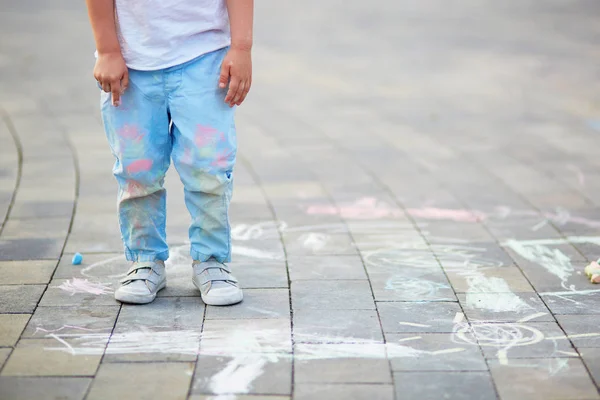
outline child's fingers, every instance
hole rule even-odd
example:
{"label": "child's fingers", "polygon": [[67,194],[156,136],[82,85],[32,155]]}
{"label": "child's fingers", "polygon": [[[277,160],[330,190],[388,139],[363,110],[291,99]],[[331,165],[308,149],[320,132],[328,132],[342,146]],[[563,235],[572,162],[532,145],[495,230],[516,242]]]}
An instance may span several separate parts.
{"label": "child's fingers", "polygon": [[248,94],[250,89],[251,83],[250,81],[249,81],[245,83],[244,90],[240,99],[238,103],[237,104],[239,105],[244,101]]}
{"label": "child's fingers", "polygon": [[225,98],[225,102],[232,106],[232,101],[238,91],[240,82],[238,78],[234,77],[232,77],[229,85],[229,89],[227,94]]}
{"label": "child's fingers", "polygon": [[111,90],[110,83],[105,81],[103,82],[101,82],[101,87],[104,92],[109,93],[110,93]]}
{"label": "child's fingers", "polygon": [[121,89],[121,84],[120,80],[116,80],[111,83],[112,102],[113,106],[119,107],[120,103]]}
{"label": "child's fingers", "polygon": [[129,83],[129,81],[128,70],[125,70],[124,74],[121,80],[121,89],[123,93],[128,87]]}
{"label": "child's fingers", "polygon": [[229,79],[230,73],[230,64],[228,63],[223,62],[221,69],[219,80],[219,84],[218,84],[220,88],[225,88],[227,85]]}
{"label": "child's fingers", "polygon": [[245,81],[241,81],[238,90],[235,96],[232,101],[232,104],[239,105],[241,99],[245,91],[245,87],[246,85]]}

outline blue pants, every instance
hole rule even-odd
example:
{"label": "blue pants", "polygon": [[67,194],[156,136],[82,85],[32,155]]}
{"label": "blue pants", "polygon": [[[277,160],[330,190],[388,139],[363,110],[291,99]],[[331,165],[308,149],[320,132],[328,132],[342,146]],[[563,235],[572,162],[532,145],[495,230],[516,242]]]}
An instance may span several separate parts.
{"label": "blue pants", "polygon": [[121,98],[121,104],[118,108],[112,105],[110,94],[102,92],[101,105],[104,126],[112,152],[116,159],[113,171],[118,183],[118,208],[121,233],[127,259],[131,261],[167,260],[169,254],[166,239],[166,194],[163,183],[172,158],[185,189],[185,201],[192,220],[189,230],[193,260],[205,261],[212,257],[221,262],[230,262],[231,249],[228,210],[232,192],[232,173],[236,157],[236,136],[234,122],[234,108],[230,108],[224,101],[226,89],[218,89],[218,79],[222,61],[228,49],[224,48],[180,65],[157,71],[145,71],[129,70],[129,87]]}

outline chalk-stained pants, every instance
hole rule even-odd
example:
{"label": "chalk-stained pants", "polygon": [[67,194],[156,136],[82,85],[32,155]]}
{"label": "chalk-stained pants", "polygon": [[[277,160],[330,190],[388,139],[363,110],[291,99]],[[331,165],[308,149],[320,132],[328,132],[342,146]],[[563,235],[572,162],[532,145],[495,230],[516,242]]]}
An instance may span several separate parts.
{"label": "chalk-stained pants", "polygon": [[129,70],[129,87],[121,98],[121,106],[112,106],[111,95],[103,92],[101,99],[102,118],[109,143],[116,160],[113,171],[118,183],[118,208],[121,233],[127,259],[133,261],[167,260],[169,254],[166,239],[166,192],[163,186],[165,174],[172,158],[185,189],[185,201],[192,220],[189,230],[193,260],[204,261],[212,257],[221,262],[230,261],[231,248],[228,209],[232,193],[232,174],[236,156],[236,136],[234,122],[234,108],[230,108],[224,101],[226,90],[217,88],[221,64],[227,50],[225,48],[202,56],[184,64],[157,71],[145,71]]}

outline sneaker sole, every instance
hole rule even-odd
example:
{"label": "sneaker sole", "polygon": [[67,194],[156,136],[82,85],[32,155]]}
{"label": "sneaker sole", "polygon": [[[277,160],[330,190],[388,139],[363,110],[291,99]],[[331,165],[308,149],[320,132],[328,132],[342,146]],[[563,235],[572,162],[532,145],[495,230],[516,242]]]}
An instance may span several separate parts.
{"label": "sneaker sole", "polygon": [[155,300],[158,292],[166,287],[166,280],[158,286],[156,292],[146,295],[140,295],[136,294],[124,293],[119,294],[115,293],[115,299],[123,303],[134,304],[146,304],[150,303]]}
{"label": "sneaker sole", "polygon": [[202,301],[207,305],[218,306],[225,306],[237,304],[243,301],[243,292],[240,290],[238,295],[232,296],[203,296],[202,292],[198,286],[195,282],[193,282],[195,287],[200,291]]}

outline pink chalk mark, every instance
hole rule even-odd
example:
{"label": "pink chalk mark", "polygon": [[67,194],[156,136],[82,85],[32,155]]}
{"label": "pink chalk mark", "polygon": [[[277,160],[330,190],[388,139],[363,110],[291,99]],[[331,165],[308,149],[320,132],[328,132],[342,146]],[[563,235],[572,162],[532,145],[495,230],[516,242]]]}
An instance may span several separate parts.
{"label": "pink chalk mark", "polygon": [[81,293],[99,295],[110,293],[112,292],[110,288],[100,283],[91,282],[86,279],[72,278],[71,280],[67,280],[57,287],[66,292],[70,293],[71,296],[75,294]]}
{"label": "pink chalk mark", "polygon": [[141,159],[133,162],[127,166],[127,172],[131,174],[140,172],[147,171],[152,167],[153,163],[153,161],[149,159]]}
{"label": "pink chalk mark", "polygon": [[353,203],[342,205],[338,207],[326,205],[309,206],[306,211],[308,215],[339,215],[342,217],[352,219],[368,219],[390,217],[398,217],[403,215],[402,211],[394,208],[383,202],[381,202],[374,198],[369,197],[360,199]]}
{"label": "pink chalk mark", "polygon": [[[316,215],[339,215],[342,217],[352,219],[372,219],[390,217],[400,217],[403,215],[402,211],[376,199],[371,197],[366,197],[360,199],[353,203],[342,205],[339,207],[328,205],[319,205],[311,206],[306,210],[307,214]],[[430,207],[408,209],[407,211],[411,216],[428,219],[443,220],[450,220],[460,222],[475,222],[485,220],[488,216],[481,211],[460,209],[445,209]]]}
{"label": "pink chalk mark", "polygon": [[476,210],[454,209],[445,209],[430,207],[423,208],[413,208],[406,210],[411,216],[425,219],[444,220],[450,220],[458,222],[476,222],[485,220],[488,216],[484,213]]}
{"label": "pink chalk mark", "polygon": [[195,135],[195,142],[198,147],[202,147],[207,146],[213,144],[219,140],[223,140],[225,135],[212,127],[198,124]]}
{"label": "pink chalk mark", "polygon": [[137,126],[133,125],[125,124],[122,128],[118,130],[118,136],[125,139],[134,140],[141,140],[142,136],[143,136],[141,132],[138,130]]}

